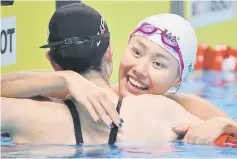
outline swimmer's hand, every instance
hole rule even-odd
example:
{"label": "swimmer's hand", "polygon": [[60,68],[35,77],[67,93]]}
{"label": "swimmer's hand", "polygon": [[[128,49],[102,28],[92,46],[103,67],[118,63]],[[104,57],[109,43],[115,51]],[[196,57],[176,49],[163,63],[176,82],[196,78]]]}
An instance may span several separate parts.
{"label": "swimmer's hand", "polygon": [[[120,127],[123,121],[120,118],[119,114],[117,113],[115,105],[109,100],[104,90],[93,83],[89,81],[77,73],[72,71],[60,71],[60,76],[64,78],[65,82],[65,84],[74,100],[81,106],[84,106],[87,110],[93,119],[93,120],[98,123],[101,119],[109,128],[113,128],[112,122],[119,127]],[[78,105],[76,110],[80,111]]]}
{"label": "swimmer's hand", "polygon": [[183,141],[184,142],[192,144],[206,144],[204,145],[212,144],[215,142],[218,137],[224,134],[229,135],[235,137],[237,137],[237,123],[231,120],[221,117],[214,117],[209,120],[207,120],[199,124],[193,125],[186,125],[174,128],[173,129],[174,132],[179,136],[184,136]]}

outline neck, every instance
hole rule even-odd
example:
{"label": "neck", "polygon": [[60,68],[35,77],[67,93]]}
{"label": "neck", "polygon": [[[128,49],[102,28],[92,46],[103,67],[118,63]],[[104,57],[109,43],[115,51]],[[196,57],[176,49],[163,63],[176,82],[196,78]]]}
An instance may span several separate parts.
{"label": "neck", "polygon": [[[83,136],[84,142],[88,144],[95,143],[99,144],[106,143],[108,142],[109,132],[110,134],[110,129],[102,122],[97,123],[94,121],[92,119],[87,110],[82,108],[79,112],[79,117],[80,115]],[[109,80],[105,79],[100,73],[96,72],[91,72],[88,74],[84,75],[85,78],[96,85],[100,87],[105,94],[107,98],[106,98],[109,102],[111,101],[115,107],[117,106],[118,98],[118,97],[115,92],[114,93],[109,83]],[[102,103],[101,106],[103,106]]]}
{"label": "neck", "polygon": [[110,82],[109,84],[109,79],[104,77],[103,77],[102,73],[95,71],[90,71],[90,73],[89,74],[85,74],[84,77],[89,81],[93,83],[101,88],[102,88],[103,93],[105,93],[107,97],[107,99],[115,104],[117,104],[118,98],[117,94],[113,90],[111,87]]}

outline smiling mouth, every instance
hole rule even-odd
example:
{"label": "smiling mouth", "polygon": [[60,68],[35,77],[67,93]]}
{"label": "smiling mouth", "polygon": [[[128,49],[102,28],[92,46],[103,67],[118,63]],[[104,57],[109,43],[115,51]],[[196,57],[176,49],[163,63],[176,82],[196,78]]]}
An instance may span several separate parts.
{"label": "smiling mouth", "polygon": [[139,89],[143,91],[150,89],[149,88],[148,86],[144,84],[139,82],[140,81],[137,81],[133,78],[131,76],[127,76],[127,81],[129,84],[137,89]]}

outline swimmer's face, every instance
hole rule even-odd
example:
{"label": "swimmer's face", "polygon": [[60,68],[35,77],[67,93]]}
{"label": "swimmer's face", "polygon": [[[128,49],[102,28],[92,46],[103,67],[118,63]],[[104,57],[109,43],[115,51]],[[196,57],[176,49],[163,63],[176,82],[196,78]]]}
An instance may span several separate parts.
{"label": "swimmer's face", "polygon": [[119,71],[119,87],[120,95],[124,97],[129,95],[152,94],[161,95],[165,93],[170,87],[177,87],[180,83],[178,61],[169,53],[164,49],[158,45],[144,37],[138,36],[133,36],[127,47],[123,56],[122,55]]}

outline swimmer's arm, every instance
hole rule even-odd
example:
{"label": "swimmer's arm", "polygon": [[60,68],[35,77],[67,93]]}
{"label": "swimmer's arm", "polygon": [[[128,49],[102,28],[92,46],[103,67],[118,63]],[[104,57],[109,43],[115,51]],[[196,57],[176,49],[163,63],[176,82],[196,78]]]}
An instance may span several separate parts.
{"label": "swimmer's arm", "polygon": [[65,87],[65,81],[63,77],[61,75],[63,71],[59,71],[57,72],[20,72],[10,73],[6,75],[1,76],[1,97],[5,97],[26,98],[35,96],[42,95],[49,97],[64,98],[68,93],[67,89]]}
{"label": "swimmer's arm", "polygon": [[[1,97],[1,132],[4,133],[9,133],[11,136],[14,135],[20,134],[22,131],[27,129],[27,125],[31,125],[31,120],[29,120],[26,122],[24,122],[24,119],[27,119],[28,116],[33,115],[35,114],[33,112],[29,113],[29,109],[22,109],[22,106],[26,108],[26,107],[14,99],[13,98],[9,98]],[[21,105],[21,107],[18,106]]]}
{"label": "swimmer's arm", "polygon": [[183,93],[178,93],[174,94],[168,93],[164,95],[178,103],[185,109],[189,112],[203,120],[208,120],[214,117],[222,117],[226,118],[231,119],[231,117],[227,115],[224,111],[220,110],[218,107],[204,99],[195,95]]}
{"label": "swimmer's arm", "polygon": [[14,125],[10,123],[13,123],[11,117],[10,113],[5,113],[8,112],[8,107],[7,105],[9,104],[7,100],[4,100],[7,98],[1,97],[1,106],[0,104],[1,110],[1,116],[0,121],[1,119],[1,133],[11,133],[14,128]]}

